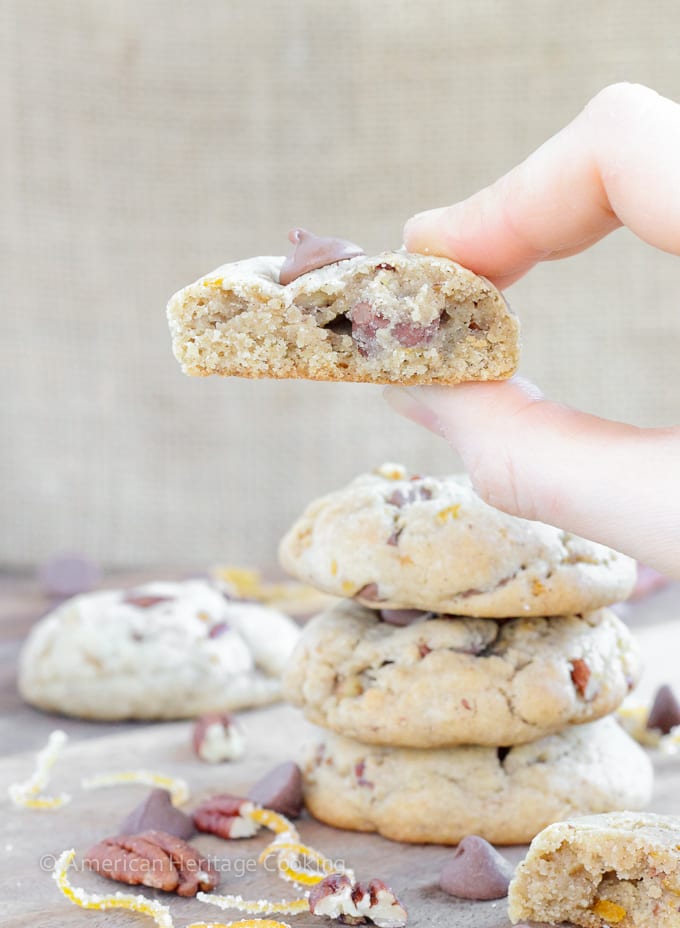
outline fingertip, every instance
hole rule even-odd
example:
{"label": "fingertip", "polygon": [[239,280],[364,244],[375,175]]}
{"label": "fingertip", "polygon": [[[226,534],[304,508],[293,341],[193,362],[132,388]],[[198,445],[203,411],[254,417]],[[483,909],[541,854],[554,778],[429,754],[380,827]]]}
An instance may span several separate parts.
{"label": "fingertip", "polygon": [[418,213],[413,216],[405,223],[403,231],[403,240],[408,252],[424,254],[440,254],[446,257],[454,257],[451,255],[442,253],[439,238],[439,230],[441,222],[442,214],[446,212],[446,208],[435,208]]}

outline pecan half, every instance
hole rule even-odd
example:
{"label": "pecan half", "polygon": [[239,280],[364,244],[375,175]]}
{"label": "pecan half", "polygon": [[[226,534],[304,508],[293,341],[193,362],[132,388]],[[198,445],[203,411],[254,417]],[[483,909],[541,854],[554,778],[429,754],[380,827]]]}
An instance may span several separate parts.
{"label": "pecan half", "polygon": [[591,676],[591,672],[589,666],[583,659],[578,658],[571,661],[571,679],[577,691],[582,698],[585,698],[588,684]]}
{"label": "pecan half", "polygon": [[244,798],[228,794],[221,794],[212,797],[201,804],[193,813],[193,819],[196,829],[202,832],[214,834],[225,839],[231,839],[254,836],[259,829],[259,825],[248,815],[254,808],[254,803]]}
{"label": "pecan half", "polygon": [[381,879],[373,878],[366,884],[358,883],[355,889],[355,904],[360,915],[364,915],[379,928],[401,928],[406,925],[408,917],[407,911],[392,890]]}
{"label": "pecan half", "polygon": [[211,891],[219,884],[219,876],[207,860],[200,856],[197,850],[185,841],[166,832],[150,830],[137,835],[121,835],[105,839],[91,848],[84,857],[83,862],[90,869],[108,878],[131,885],[141,885],[169,892],[174,892],[181,896],[195,896],[198,890]]}

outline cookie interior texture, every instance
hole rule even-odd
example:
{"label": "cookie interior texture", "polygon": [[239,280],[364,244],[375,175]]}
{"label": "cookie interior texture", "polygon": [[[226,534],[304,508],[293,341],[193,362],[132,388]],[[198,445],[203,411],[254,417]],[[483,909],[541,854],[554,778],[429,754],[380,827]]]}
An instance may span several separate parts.
{"label": "cookie interior texture", "polygon": [[675,928],[680,924],[680,818],[622,812],[589,817],[552,825],[535,838],[525,860],[519,867],[509,890],[509,914],[513,923],[526,919],[540,922],[557,923],[568,922],[581,928],[605,928],[611,924],[625,928]]}
{"label": "cookie interior texture", "polygon": [[652,764],[644,751],[626,734],[612,717],[583,725],[575,726],[529,744],[502,748],[466,746],[435,749],[420,749],[371,746],[328,732],[318,746],[311,750],[303,770],[306,806],[313,816],[334,827],[380,834],[392,840],[415,843],[455,844],[471,833],[498,845],[525,844],[551,823],[571,817],[621,809],[641,809],[650,801],[653,782]]}
{"label": "cookie interior texture", "polygon": [[401,628],[380,620],[380,613],[349,601],[336,605],[307,624],[284,676],[284,696],[294,704],[301,706],[310,721],[366,743],[412,747],[444,747],[458,744],[511,745],[533,741],[570,725],[594,720],[616,710],[640,675],[640,662],[633,636],[612,611],[604,609],[578,616],[500,620],[427,616]]}
{"label": "cookie interior texture", "polygon": [[540,522],[524,520],[490,507],[475,493],[467,474],[438,477],[414,475],[398,464],[385,464],[374,472],[358,476],[349,485],[311,502],[283,539],[278,552],[282,566],[295,577],[336,596],[353,597],[371,608],[418,609],[461,615],[494,618],[572,614],[592,610],[628,597],[636,578],[635,562],[611,549]]}
{"label": "cookie interior texture", "polygon": [[457,383],[465,381],[506,379],[516,371],[519,355],[519,323],[493,284],[445,258],[390,251],[374,257],[360,256],[308,272],[284,287],[278,281],[283,257],[260,257],[225,265],[174,295],[167,308],[175,355],[186,374],[309,379],[382,383]]}

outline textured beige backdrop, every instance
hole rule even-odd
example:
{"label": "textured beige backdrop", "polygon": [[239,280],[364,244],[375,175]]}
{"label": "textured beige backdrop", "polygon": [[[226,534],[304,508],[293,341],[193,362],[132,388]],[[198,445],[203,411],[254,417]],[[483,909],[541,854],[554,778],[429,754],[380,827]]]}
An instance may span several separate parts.
{"label": "textured beige backdrop", "polygon": [[[385,459],[401,459],[417,469],[447,470],[457,463],[446,447],[385,409],[377,387],[186,379],[171,357],[164,316],[165,300],[174,290],[228,259],[285,250],[287,228],[296,224],[354,239],[369,249],[400,245],[401,223],[414,211],[463,197],[503,172],[570,119],[599,88],[618,79],[640,81],[680,100],[680,5],[674,0],[653,3],[544,0],[286,0],[115,0],[0,0],[0,501],[0,565],[28,565],[58,551],[81,550],[110,564],[202,564],[218,560],[271,562],[277,538],[308,498]],[[680,262],[619,232],[584,256],[541,267],[509,292],[524,326],[523,372],[559,400],[643,425],[680,420]]]}

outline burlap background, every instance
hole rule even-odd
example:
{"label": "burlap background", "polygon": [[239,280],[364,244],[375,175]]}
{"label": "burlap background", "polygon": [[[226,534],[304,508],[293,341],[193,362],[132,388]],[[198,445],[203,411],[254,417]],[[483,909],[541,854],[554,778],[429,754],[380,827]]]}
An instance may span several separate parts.
{"label": "burlap background", "polygon": [[[615,80],[638,80],[680,100],[680,6],[676,3],[497,0],[281,0],[0,0],[0,78],[2,355],[0,359],[1,515],[0,565],[28,565],[56,551],[79,549],[112,564],[200,564],[219,560],[271,562],[277,537],[308,498],[385,459],[400,459],[418,469],[447,470],[456,464],[447,448],[383,408],[379,389],[355,386],[186,379],[171,357],[164,316],[165,300],[174,290],[227,259],[286,250],[285,231],[295,223],[352,238],[371,250],[400,243],[401,222],[412,212],[464,196],[503,172],[571,118],[598,89]],[[680,259],[658,253],[621,231],[583,256],[539,268],[509,293],[524,325],[523,371],[555,397],[599,413],[643,424],[669,423],[678,418],[680,321]]]}

